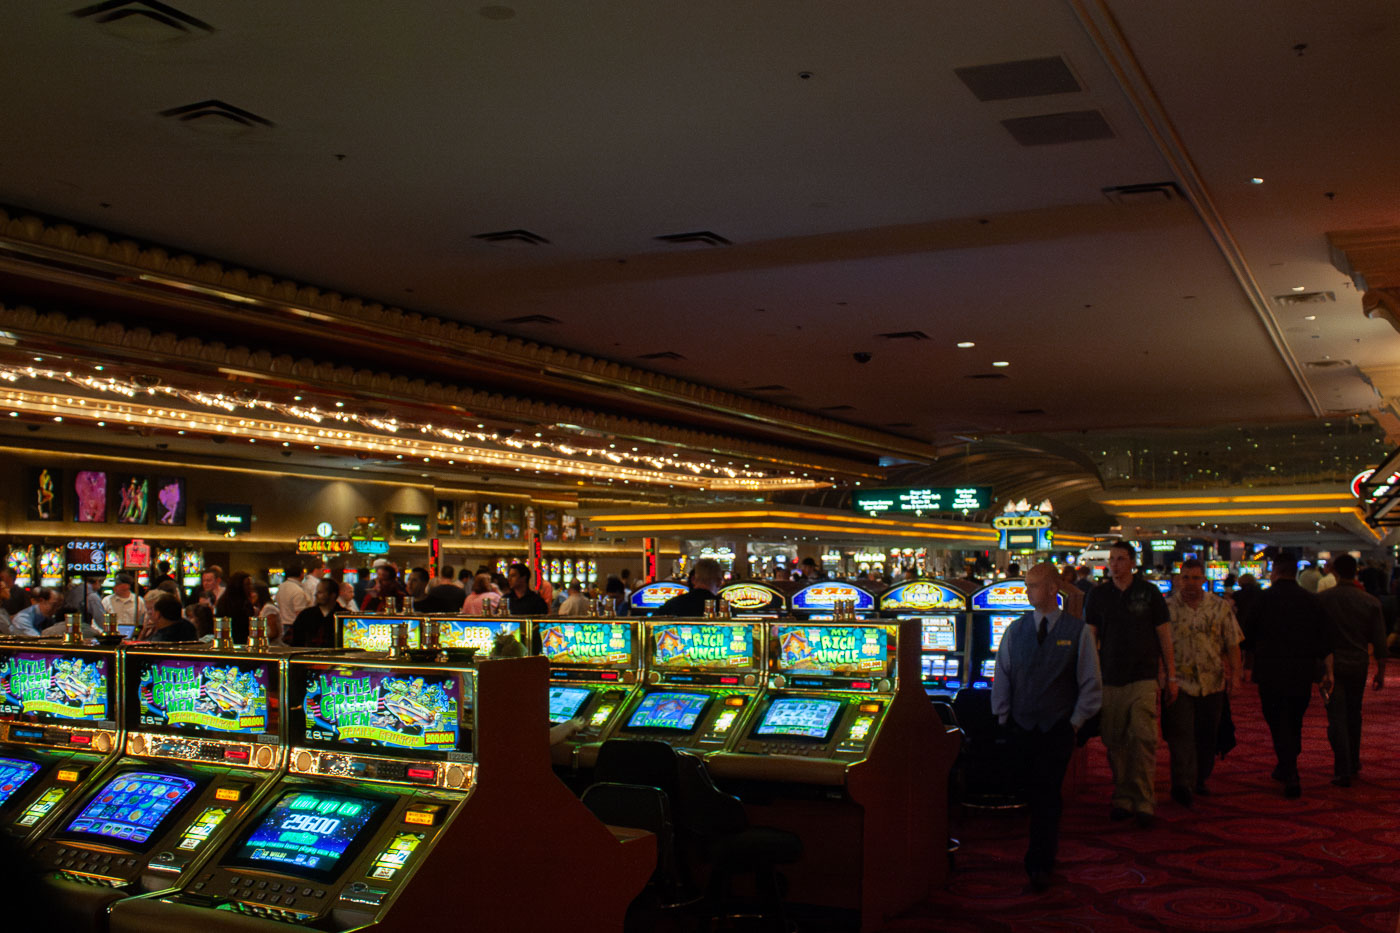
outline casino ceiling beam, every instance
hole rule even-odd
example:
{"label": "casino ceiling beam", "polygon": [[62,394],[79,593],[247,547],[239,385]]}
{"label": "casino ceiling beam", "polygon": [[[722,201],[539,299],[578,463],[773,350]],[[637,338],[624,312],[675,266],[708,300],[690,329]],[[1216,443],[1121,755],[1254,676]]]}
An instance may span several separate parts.
{"label": "casino ceiling beam", "polygon": [[873,463],[888,455],[918,462],[933,459],[938,451],[923,441],[847,423],[625,365],[519,339],[249,271],[45,219],[21,211],[0,209],[0,293],[10,304],[23,299],[44,308],[76,309],[81,314],[111,321],[137,321],[149,327],[203,328],[203,333],[219,333],[339,359],[373,361],[379,367],[409,372],[426,379],[466,379],[487,389],[631,417],[680,423],[696,431],[717,431],[763,443],[792,445]]}

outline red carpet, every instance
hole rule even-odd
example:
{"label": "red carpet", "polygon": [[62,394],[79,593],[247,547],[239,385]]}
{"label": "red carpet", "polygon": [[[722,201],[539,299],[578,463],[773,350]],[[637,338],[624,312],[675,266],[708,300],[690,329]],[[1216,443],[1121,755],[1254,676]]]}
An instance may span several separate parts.
{"label": "red carpet", "polygon": [[1269,775],[1275,760],[1252,684],[1232,700],[1238,746],[1217,764],[1209,786],[1213,794],[1187,810],[1169,799],[1166,743],[1159,745],[1157,824],[1149,830],[1107,820],[1111,782],[1104,751],[1097,738],[1089,743],[1086,780],[1066,802],[1056,883],[1044,893],[1030,892],[1022,868],[1025,840],[1025,815],[971,812],[955,820],[962,848],[946,891],[885,928],[891,933],[928,930],[987,931],[1238,931],[1395,931],[1400,909],[1400,773],[1393,762],[1400,739],[1400,677],[1379,693],[1368,691],[1363,709],[1362,774],[1350,789],[1333,787],[1325,714],[1316,693],[1308,711],[1300,767],[1304,797],[1289,801]]}

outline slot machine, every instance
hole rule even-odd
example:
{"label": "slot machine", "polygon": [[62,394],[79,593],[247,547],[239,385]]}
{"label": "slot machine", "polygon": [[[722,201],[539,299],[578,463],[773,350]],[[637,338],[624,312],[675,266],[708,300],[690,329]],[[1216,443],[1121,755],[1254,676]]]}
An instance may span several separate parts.
{"label": "slot machine", "polygon": [[115,576],[124,569],[124,559],[123,550],[119,545],[108,549],[106,556],[106,562],[107,574],[100,588],[101,595],[107,596],[112,594],[115,584]]}
{"label": "slot machine", "polygon": [[386,651],[391,647],[396,625],[407,624],[407,641],[410,648],[418,648],[421,638],[422,616],[362,614],[338,614],[335,621],[338,635],[337,648],[370,651]]}
{"label": "slot machine", "polygon": [[1206,575],[1208,583],[1209,591],[1217,595],[1225,595],[1224,578],[1230,574],[1230,565],[1228,561],[1207,561],[1206,566]]}
{"label": "slot machine", "polygon": [[918,670],[919,626],[913,619],[881,624],[857,620],[824,622],[781,621],[768,623],[767,686],[730,748],[706,755],[707,768],[722,788],[738,795],[754,823],[794,832],[804,840],[802,860],[785,870],[793,901],[860,910],[863,929],[873,929],[926,896],[947,874],[947,778],[960,744],[957,732],[944,727],[917,678],[900,678],[901,669]]}
{"label": "slot machine", "polygon": [[596,584],[598,577],[598,572],[597,561],[594,559],[589,559],[587,563],[588,567],[588,582],[592,584]]}
{"label": "slot machine", "polygon": [[[291,745],[287,770],[236,829],[211,845],[207,860],[176,891],[122,901],[112,910],[113,933],[179,929],[272,930],[292,925],[325,931],[459,929],[466,925],[476,932],[544,928],[547,918],[565,916],[580,890],[589,892],[589,911],[577,919],[585,930],[621,929],[621,916],[656,864],[645,834],[610,834],[551,773],[542,723],[547,666],[539,657],[469,664],[391,660],[382,655],[335,658],[307,654],[291,660],[287,713]],[[570,885],[544,883],[567,875]]]}
{"label": "slot machine", "polygon": [[107,906],[122,897],[174,889],[189,881],[212,849],[232,834],[278,777],[286,755],[283,703],[287,649],[212,650],[197,643],[190,646],[133,646],[124,650],[122,664],[124,753],[33,843],[31,857],[63,903],[69,928],[104,929]]}
{"label": "slot machine", "polygon": [[519,617],[491,617],[475,618],[459,616],[429,616],[439,625],[439,646],[445,649],[474,649],[477,660],[484,659],[491,654],[498,636],[507,635],[521,643],[520,655],[528,654],[527,635]]}
{"label": "slot machine", "polygon": [[536,620],[533,624],[534,638],[540,653],[550,661],[548,720],[552,726],[580,716],[586,725],[567,740],[552,747],[554,764],[561,767],[591,767],[596,760],[597,748],[604,737],[615,731],[623,711],[640,692],[641,674],[638,622],[611,619],[595,621]]}
{"label": "slot machine", "polygon": [[717,595],[729,604],[731,615],[735,617],[778,618],[787,612],[787,600],[783,592],[761,581],[744,580],[735,582],[722,587]]}
{"label": "slot machine", "polygon": [[[1016,578],[996,582],[976,591],[969,599],[971,611],[971,642],[968,681],[970,686],[977,689],[989,689],[995,677],[995,658],[1002,638],[1008,626],[1031,608],[1023,579]],[[1063,599],[1057,596],[1057,604],[1063,608]]]}
{"label": "slot machine", "polygon": [[847,601],[853,604],[856,617],[862,619],[874,618],[876,614],[876,599],[870,591],[850,583],[835,581],[820,581],[799,589],[790,596],[789,603],[793,615],[798,619],[811,620],[829,620],[835,618],[837,603]]}
{"label": "slot machine", "polygon": [[967,665],[968,627],[968,600],[964,592],[951,586],[930,580],[913,580],[894,586],[879,597],[880,613],[887,618],[917,620],[920,625],[920,678],[928,694],[950,697],[963,686]]}
{"label": "slot machine", "polygon": [[17,639],[0,645],[0,824],[6,833],[24,845],[49,829],[111,766],[121,750],[120,709],[120,648],[61,643],[54,640]]}
{"label": "slot machine", "polygon": [[[200,587],[203,569],[203,554],[202,549],[192,548],[184,548],[181,553],[178,568],[181,585],[184,591],[188,593],[197,591]],[[172,563],[172,575],[176,572],[176,567]]]}
{"label": "slot machine", "polygon": [[631,593],[629,598],[630,614],[637,616],[649,616],[672,598],[688,593],[691,589],[686,584],[672,581],[657,581],[639,587]]}
{"label": "slot machine", "polygon": [[549,561],[549,581],[557,587],[563,582],[562,569],[562,561],[558,558],[554,558]]}
{"label": "slot machine", "polygon": [[39,551],[39,586],[56,589],[63,585],[65,565],[64,552],[62,547],[42,547]]}
{"label": "slot machine", "polygon": [[1147,578],[1148,582],[1158,589],[1164,597],[1170,596],[1173,588],[1171,579],[1153,578]]}
{"label": "slot machine", "polygon": [[701,754],[723,749],[742,731],[762,689],[765,667],[763,654],[767,639],[763,621],[700,620],[669,620],[645,623],[648,658],[646,686],[625,704],[612,732],[603,738],[643,738],[661,741],[681,749]]}
{"label": "slot machine", "polygon": [[9,545],[6,556],[6,565],[16,573],[16,585],[26,589],[35,585],[34,558],[35,548],[29,545]]}

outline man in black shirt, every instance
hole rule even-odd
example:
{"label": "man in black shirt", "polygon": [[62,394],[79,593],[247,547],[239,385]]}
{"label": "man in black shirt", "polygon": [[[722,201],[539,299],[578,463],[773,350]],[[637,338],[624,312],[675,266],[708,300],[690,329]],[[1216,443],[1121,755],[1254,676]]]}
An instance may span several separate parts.
{"label": "man in black shirt", "polygon": [[293,621],[291,642],[294,646],[333,647],[336,641],[335,621],[338,608],[339,584],[331,577],[323,577],[317,585],[314,605],[301,611]]}
{"label": "man in black shirt", "polygon": [[1301,750],[1302,723],[1310,701],[1312,685],[1322,661],[1321,691],[1325,700],[1333,687],[1333,657],[1329,640],[1326,615],[1316,597],[1297,583],[1297,561],[1281,557],[1274,561],[1270,588],[1262,592],[1251,608],[1243,628],[1254,652],[1253,680],[1258,684],[1262,711],[1271,733],[1277,760],[1272,776],[1285,785],[1284,796],[1292,799],[1302,795],[1296,762]]}
{"label": "man in black shirt", "polygon": [[508,569],[507,580],[509,589],[504,597],[509,615],[544,616],[549,615],[549,606],[538,592],[530,588],[532,574],[529,567],[521,563],[514,563]]}
{"label": "man in black shirt", "polygon": [[1136,572],[1136,548],[1121,539],[1110,546],[1109,566],[1110,580],[1093,588],[1086,599],[1085,622],[1094,630],[1099,647],[1103,689],[1100,734],[1106,748],[1115,784],[1110,815],[1115,821],[1135,817],[1141,827],[1151,826],[1155,812],[1155,779],[1158,736],[1158,687],[1164,689],[1164,703],[1176,701],[1177,689],[1169,610],[1160,591]]}
{"label": "man in black shirt", "polygon": [[692,573],[691,588],[689,592],[672,598],[658,608],[653,615],[696,618],[704,616],[707,602],[717,601],[717,593],[723,583],[723,573],[717,561],[709,558],[701,558],[695,563]]}
{"label": "man in black shirt", "polygon": [[149,622],[154,628],[147,637],[151,642],[185,642],[197,640],[198,636],[193,624],[183,617],[183,608],[176,597],[166,595],[157,600],[149,612]]}

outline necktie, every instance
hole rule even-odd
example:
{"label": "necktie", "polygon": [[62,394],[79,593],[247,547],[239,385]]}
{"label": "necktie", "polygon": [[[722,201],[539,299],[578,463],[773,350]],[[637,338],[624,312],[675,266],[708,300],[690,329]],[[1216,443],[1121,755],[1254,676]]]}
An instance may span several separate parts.
{"label": "necktie", "polygon": [[1038,644],[1043,644],[1047,635],[1047,617],[1042,616],[1039,622],[1037,637]]}

